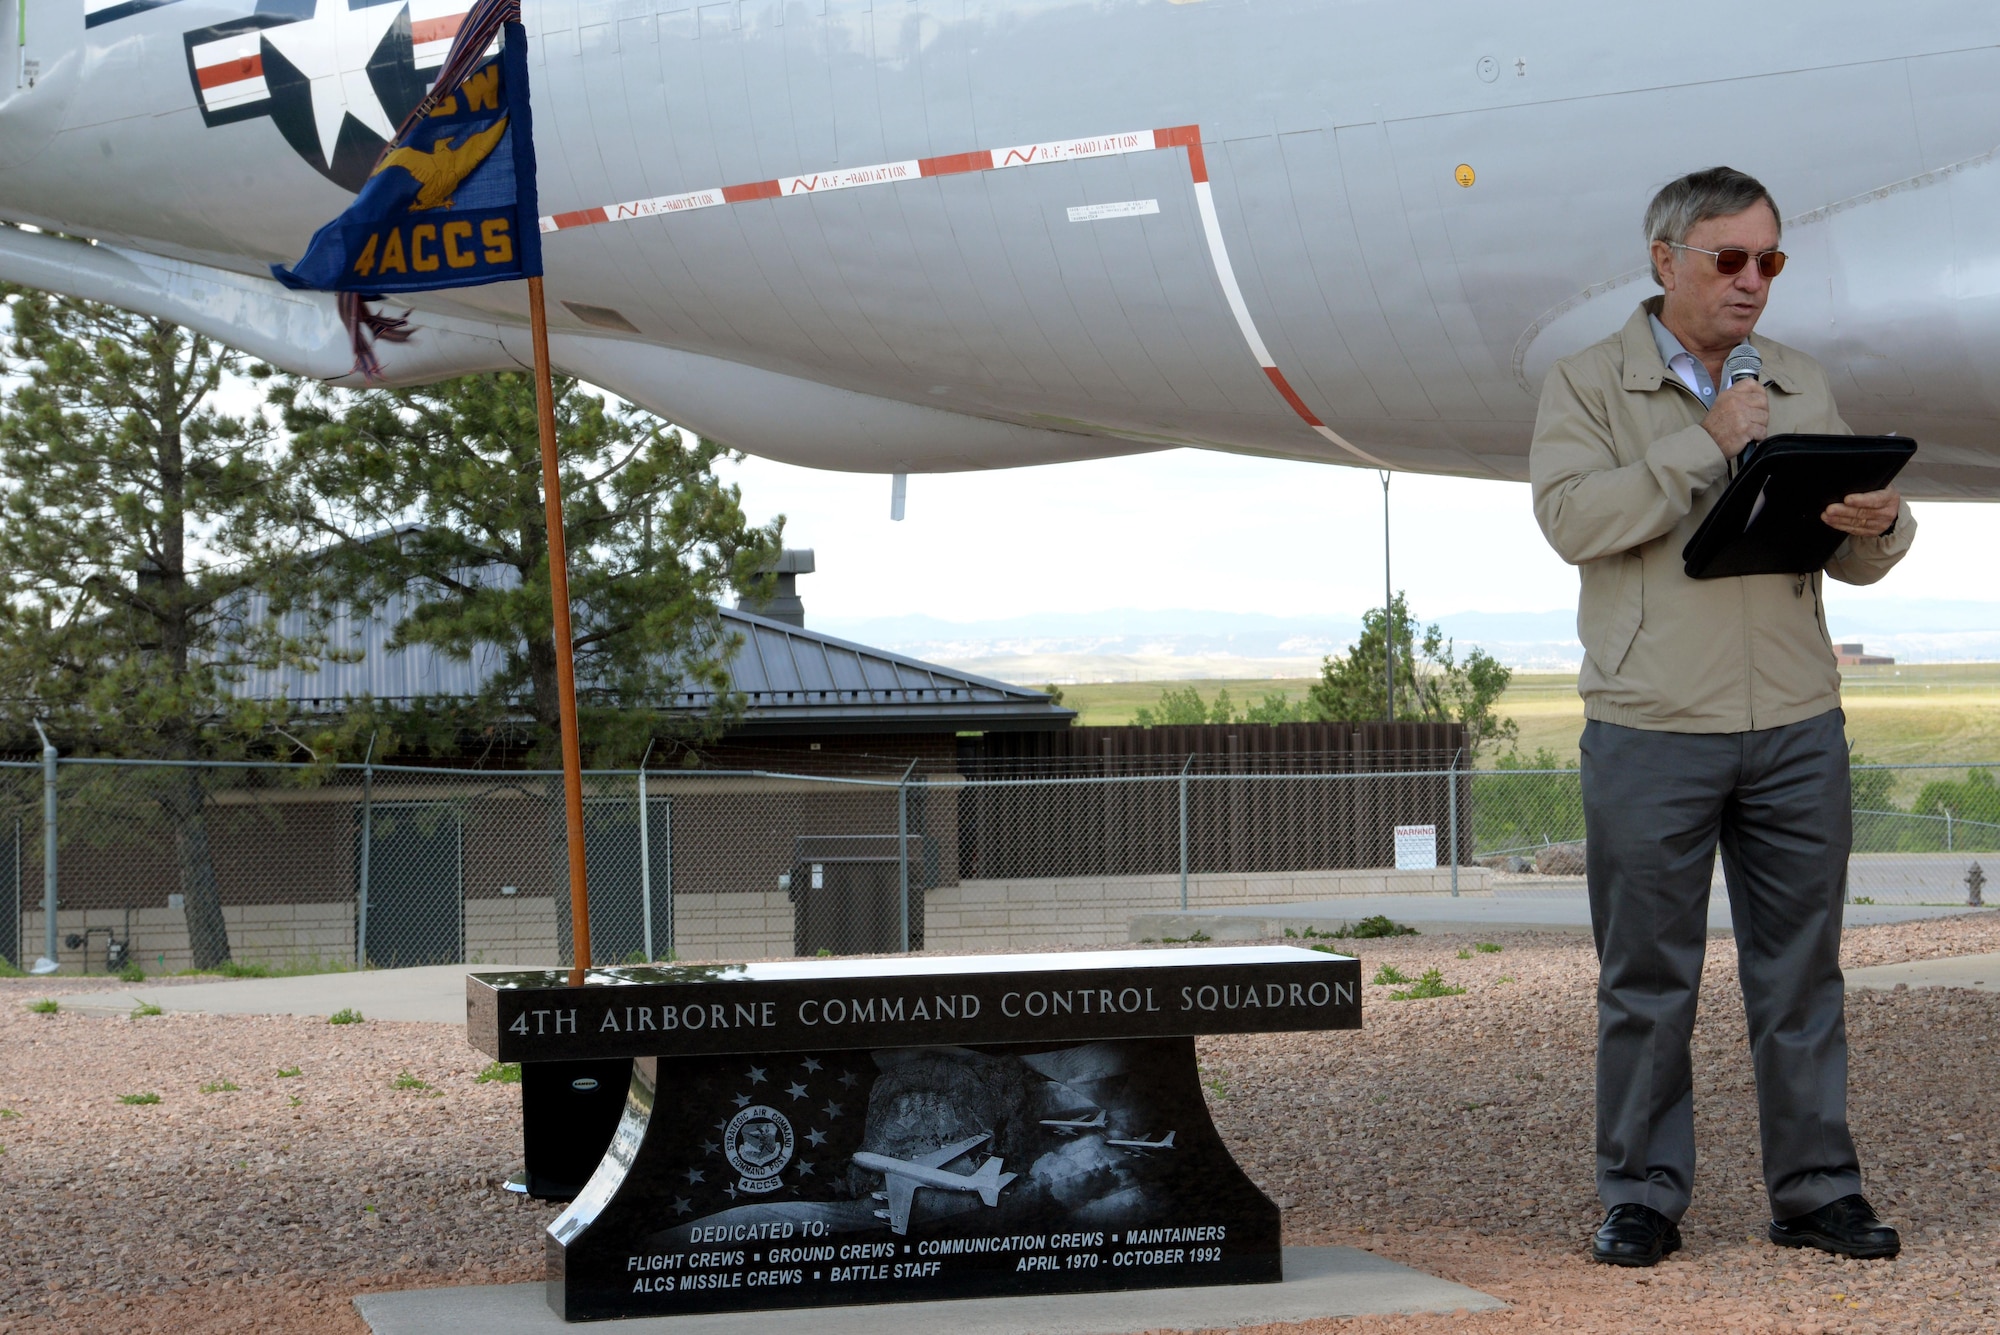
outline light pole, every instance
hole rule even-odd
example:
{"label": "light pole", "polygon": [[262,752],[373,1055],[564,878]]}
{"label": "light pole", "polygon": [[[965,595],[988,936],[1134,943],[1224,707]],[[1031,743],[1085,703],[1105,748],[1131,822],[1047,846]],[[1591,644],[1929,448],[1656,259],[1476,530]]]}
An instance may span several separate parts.
{"label": "light pole", "polygon": [[1391,472],[1382,469],[1379,474],[1384,495],[1384,561],[1385,593],[1384,616],[1385,642],[1386,721],[1393,723],[1395,716],[1394,702],[1395,694],[1395,655],[1392,587],[1390,553],[1390,514],[1389,495]]}

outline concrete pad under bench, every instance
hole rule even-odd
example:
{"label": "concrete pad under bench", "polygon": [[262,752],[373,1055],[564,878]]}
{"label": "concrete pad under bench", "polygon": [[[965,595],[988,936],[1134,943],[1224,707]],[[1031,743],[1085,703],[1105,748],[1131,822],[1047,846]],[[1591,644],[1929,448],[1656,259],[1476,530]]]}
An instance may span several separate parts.
{"label": "concrete pad under bench", "polygon": [[1123,1335],[1155,1329],[1224,1328],[1357,1315],[1494,1310],[1506,1305],[1485,1293],[1429,1275],[1359,1249],[1344,1247],[1285,1247],[1282,1284],[1151,1289],[1064,1295],[925,1301],[877,1305],[636,1318],[604,1323],[566,1324],[549,1308],[542,1283],[426,1289],[358,1296],[353,1302],[373,1335],[550,1335],[554,1332],[600,1329],[633,1335],[761,1335],[795,1320],[818,1335],[925,1335],[945,1329],[956,1335]]}

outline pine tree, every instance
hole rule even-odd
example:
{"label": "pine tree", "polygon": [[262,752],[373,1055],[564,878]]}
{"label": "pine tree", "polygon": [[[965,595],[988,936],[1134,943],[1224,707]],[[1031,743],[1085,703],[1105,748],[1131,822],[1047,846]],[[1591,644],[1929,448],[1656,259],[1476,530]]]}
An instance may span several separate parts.
{"label": "pine tree", "polygon": [[[392,644],[427,644],[451,656],[493,662],[479,697],[464,708],[432,710],[436,741],[470,728],[489,729],[526,716],[541,763],[555,763],[559,744],[559,704],[533,377],[511,372],[459,378],[419,388],[348,393],[289,379],[272,390],[298,466],[320,491],[334,548],[328,567],[347,598],[364,607],[401,592],[414,608],[394,629]],[[713,735],[732,716],[718,603],[731,585],[748,586],[777,553],[781,520],[761,529],[746,523],[737,490],[712,472],[725,448],[683,434],[649,413],[614,406],[560,377],[556,389],[581,736],[588,764],[632,763],[653,735]],[[667,697],[688,678],[700,683],[715,705],[696,718]],[[406,736],[419,732],[426,720],[413,715],[402,720]]]}
{"label": "pine tree", "polygon": [[[9,289],[8,390],[0,420],[0,726],[15,741],[31,739],[37,718],[71,754],[191,761],[237,758],[268,744],[286,720],[283,704],[239,699],[233,686],[249,668],[308,660],[314,647],[296,619],[288,636],[277,623],[301,589],[302,503],[272,459],[270,433],[260,414],[225,413],[213,400],[228,378],[247,369],[237,353],[169,322],[32,291]],[[124,799],[141,790],[172,831],[194,965],[210,969],[231,957],[205,819],[209,793],[201,770],[182,767],[123,774]]]}

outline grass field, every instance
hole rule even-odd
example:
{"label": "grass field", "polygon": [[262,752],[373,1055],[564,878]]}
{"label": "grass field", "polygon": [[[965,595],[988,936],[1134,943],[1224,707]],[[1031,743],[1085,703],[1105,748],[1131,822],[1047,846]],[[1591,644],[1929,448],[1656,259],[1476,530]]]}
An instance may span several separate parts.
{"label": "grass field", "polygon": [[[1854,754],[1873,762],[1907,764],[2000,761],[2000,663],[1849,668],[1843,676],[1843,695]],[[1500,713],[1517,721],[1524,754],[1545,746],[1566,764],[1575,764],[1583,717],[1574,674],[1519,673],[1500,703]],[[1163,690],[1194,685],[1209,702],[1224,688],[1238,709],[1274,690],[1291,699],[1304,698],[1312,682],[1298,679],[1125,682],[1063,686],[1065,704],[1078,709],[1081,722],[1088,725],[1129,725],[1138,707],[1154,705]]]}

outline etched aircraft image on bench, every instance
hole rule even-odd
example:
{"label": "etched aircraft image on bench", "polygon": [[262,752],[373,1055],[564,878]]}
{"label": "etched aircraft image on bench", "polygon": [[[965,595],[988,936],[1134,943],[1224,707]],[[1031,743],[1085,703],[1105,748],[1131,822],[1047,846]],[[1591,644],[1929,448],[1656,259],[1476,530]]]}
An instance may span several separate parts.
{"label": "etched aircraft image on bench", "polygon": [[875,1211],[876,1217],[887,1220],[893,1233],[905,1236],[916,1189],[923,1187],[959,1192],[976,1192],[987,1207],[997,1207],[999,1194],[1018,1174],[1002,1172],[1003,1162],[998,1156],[985,1159],[976,1172],[968,1175],[950,1171],[945,1167],[991,1139],[991,1133],[982,1133],[910,1160],[864,1151],[852,1155],[855,1166],[885,1175],[885,1190],[875,1196],[887,1202],[888,1209]]}
{"label": "etched aircraft image on bench", "polygon": [[1170,1130],[1159,1140],[1149,1140],[1142,1138],[1125,1139],[1107,1138],[1105,1143],[1109,1146],[1140,1152],[1169,1149],[1174,1148],[1175,1131]]}
{"label": "etched aircraft image on bench", "polygon": [[1099,1107],[1093,1117],[1085,1119],[1040,1119],[1040,1125],[1051,1129],[1064,1136],[1074,1136],[1083,1131],[1104,1130],[1107,1125],[1107,1114],[1105,1109]]}

